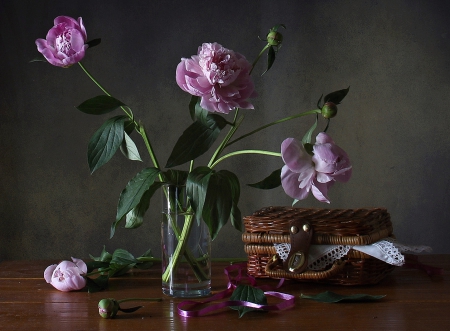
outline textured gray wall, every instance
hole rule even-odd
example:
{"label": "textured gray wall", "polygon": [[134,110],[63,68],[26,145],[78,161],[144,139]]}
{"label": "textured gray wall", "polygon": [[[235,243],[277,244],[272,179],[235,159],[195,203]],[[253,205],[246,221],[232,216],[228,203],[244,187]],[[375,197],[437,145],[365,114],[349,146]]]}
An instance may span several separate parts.
{"label": "textured gray wall", "polygon": [[[0,179],[0,259],[24,259],[81,257],[99,253],[104,244],[110,251],[121,246],[137,255],[150,248],[159,255],[159,201],[154,201],[143,227],[138,230],[119,229],[114,239],[109,239],[109,227],[114,218],[118,196],[125,185],[144,165],[126,160],[119,154],[93,175],[89,174],[86,154],[88,139],[108,116],[94,117],[78,112],[74,107],[86,99],[101,93],[77,66],[65,69],[27,61],[38,56],[34,40],[45,36],[57,15],[83,16],[89,39],[102,38],[102,44],[88,51],[83,63],[112,94],[132,107],[137,117],[145,123],[161,162],[165,162],[174,143],[189,121],[187,106],[190,97],[178,88],[175,81],[175,69],[181,57],[193,55],[201,43],[217,41],[253,60],[263,45],[256,37],[265,35],[270,27],[278,23],[285,23],[285,43],[272,70],[262,79],[254,75],[259,96],[255,101],[256,111],[245,111],[247,117],[242,132],[297,112],[312,109],[321,94],[352,86],[329,132],[350,155],[354,168],[352,181],[335,185],[330,192],[331,208],[386,207],[390,211],[398,239],[405,243],[431,245],[437,253],[450,253],[450,217],[447,206],[450,182],[447,170],[449,166],[450,42],[450,1],[403,0],[291,1],[114,1],[0,0],[0,75],[1,79],[0,102]],[[301,137],[313,119],[308,118],[270,129],[242,143],[240,148],[263,148],[278,152],[282,139],[291,136]],[[253,156],[235,158],[223,163],[224,167],[239,173],[242,184],[257,181],[282,164],[279,158]],[[279,189],[265,192],[243,187],[240,207],[244,215],[266,205],[289,205],[292,201]],[[244,256],[240,234],[227,225],[213,243],[213,256]],[[328,207],[309,198],[297,205],[308,207]],[[259,66],[255,73],[262,73],[263,67]]]}

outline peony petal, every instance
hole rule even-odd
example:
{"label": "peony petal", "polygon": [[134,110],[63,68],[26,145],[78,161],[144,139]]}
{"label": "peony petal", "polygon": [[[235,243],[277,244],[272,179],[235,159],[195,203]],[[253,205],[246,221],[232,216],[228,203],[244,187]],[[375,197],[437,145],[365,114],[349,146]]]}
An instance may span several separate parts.
{"label": "peony petal", "polygon": [[287,166],[283,166],[281,173],[281,183],[284,190],[287,195],[293,198],[298,200],[302,200],[306,198],[309,194],[310,186],[301,188],[299,186],[298,178],[298,174],[291,171]]}
{"label": "peony petal", "polygon": [[83,260],[72,257],[71,258],[74,263],[78,268],[80,270],[80,274],[84,274],[87,273],[87,266],[85,262]]}
{"label": "peony petal", "polygon": [[349,181],[351,177],[352,173],[352,166],[348,167],[339,171],[333,175],[333,178],[338,181],[340,182],[344,182],[344,183]]}
{"label": "peony petal", "polygon": [[334,142],[329,135],[324,132],[320,132],[316,137],[316,143],[321,144],[329,143],[334,144]]}
{"label": "peony petal", "polygon": [[81,32],[77,30],[72,30],[71,39],[71,45],[72,49],[76,52],[79,52],[85,49],[84,47],[85,45],[85,40]]}
{"label": "peony petal", "polygon": [[66,24],[69,27],[73,27],[78,28],[79,26],[79,25],[78,21],[71,17],[67,16],[59,16],[54,19],[54,24],[55,26],[62,23]]}
{"label": "peony petal", "polygon": [[54,264],[47,267],[44,272],[44,279],[45,279],[47,283],[51,283],[52,279],[52,277],[53,273],[57,266],[57,264]]}
{"label": "peony petal", "polygon": [[318,201],[323,202],[330,203],[330,202],[327,195],[328,189],[332,186],[333,182],[324,183],[320,183],[316,181],[315,181],[312,186],[311,190],[314,196]]}
{"label": "peony petal", "polygon": [[298,173],[309,170],[312,166],[311,156],[308,155],[302,144],[297,141],[296,139],[292,138],[287,138],[282,142],[281,146],[281,150],[282,158],[285,164],[293,171]]}

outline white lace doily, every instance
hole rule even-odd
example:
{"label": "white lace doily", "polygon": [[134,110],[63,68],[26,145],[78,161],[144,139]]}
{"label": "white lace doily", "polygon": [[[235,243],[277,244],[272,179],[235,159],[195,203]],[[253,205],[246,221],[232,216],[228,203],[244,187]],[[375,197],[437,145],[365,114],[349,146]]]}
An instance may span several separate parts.
{"label": "white lace doily", "polygon": [[[431,248],[427,246],[408,246],[396,242],[391,238],[386,238],[384,239],[369,245],[358,245],[354,246],[344,245],[311,245],[309,251],[308,260],[309,262],[308,269],[313,270],[320,270],[333,263],[347,254],[350,249],[353,249],[364,253],[392,265],[399,266],[403,265],[405,261],[402,253],[409,252],[419,253],[426,252],[430,252]],[[283,261],[287,260],[290,250],[290,244],[284,243],[275,243],[274,245],[278,254]]]}

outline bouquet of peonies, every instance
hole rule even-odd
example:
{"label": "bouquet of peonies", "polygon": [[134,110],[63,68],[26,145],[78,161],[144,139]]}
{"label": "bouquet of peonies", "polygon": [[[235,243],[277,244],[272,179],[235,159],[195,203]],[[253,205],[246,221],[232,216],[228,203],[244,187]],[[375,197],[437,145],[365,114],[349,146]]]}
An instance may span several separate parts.
{"label": "bouquet of peonies", "polygon": [[[281,185],[286,193],[297,201],[306,198],[310,192],[320,201],[329,202],[327,192],[336,181],[347,182],[351,175],[351,164],[345,151],[336,145],[326,132],[318,133],[314,144],[312,138],[321,114],[327,120],[325,131],[329,128],[330,119],[337,114],[337,106],[345,97],[349,89],[343,89],[320,98],[316,109],[296,114],[270,123],[234,139],[243,120],[242,109],[254,109],[250,99],[258,96],[250,75],[263,54],[267,51],[267,63],[266,72],[272,67],[283,39],[279,31],[284,25],[280,24],[270,29],[265,41],[265,45],[252,64],[242,55],[215,43],[205,43],[199,47],[196,55],[181,60],[176,69],[176,81],[180,88],[192,96],[188,107],[193,122],[182,132],[165,165],[161,167],[154,148],[143,124],[137,120],[130,106],[112,96],[92,75],[81,62],[89,48],[100,44],[99,38],[89,42],[82,18],[75,19],[65,16],[58,16],[45,39],[36,39],[37,49],[50,64],[65,68],[78,64],[87,75],[101,90],[103,94],[82,102],[76,109],[88,114],[103,115],[121,109],[124,113],[107,119],[90,140],[88,147],[88,163],[92,173],[108,162],[119,149],[129,160],[141,160],[139,152],[131,137],[131,132],[137,132],[143,140],[152,162],[151,166],[145,168],[129,181],[119,198],[116,218],[111,225],[111,237],[121,222],[125,220],[125,228],[137,228],[143,223],[144,215],[149,206],[152,197],[164,184],[185,185],[187,200],[184,212],[199,222],[205,222],[213,240],[229,219],[236,229],[242,230],[241,214],[238,207],[240,183],[237,175],[227,170],[216,170],[219,163],[225,159],[243,154],[258,154],[281,158],[286,165],[274,171],[266,178],[250,186],[263,189],[271,189]],[[257,149],[224,152],[234,143],[267,128],[305,115],[315,115],[315,122],[302,139],[288,138],[281,143],[281,153]],[[195,160],[215,146],[208,163],[204,165],[196,165]],[[174,228],[178,241],[183,242],[184,231]],[[170,262],[175,269],[178,257],[173,257]],[[173,169],[186,164],[185,170]],[[178,255],[187,255],[182,247]]]}

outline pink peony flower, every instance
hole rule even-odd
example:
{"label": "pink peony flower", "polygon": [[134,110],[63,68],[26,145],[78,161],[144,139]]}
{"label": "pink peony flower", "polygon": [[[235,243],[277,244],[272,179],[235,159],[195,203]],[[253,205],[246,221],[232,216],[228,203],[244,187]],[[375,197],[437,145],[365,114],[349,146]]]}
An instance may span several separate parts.
{"label": "pink peony flower", "polygon": [[302,144],[293,138],[286,139],[282,142],[281,149],[282,158],[285,164],[282,169],[281,176],[281,181],[284,191],[291,197],[298,200],[302,200],[308,197],[310,190],[315,198],[322,202],[330,202],[327,195],[329,188],[333,185],[335,181],[346,182],[350,179],[352,170],[349,158],[345,151],[335,144],[331,138],[327,134],[322,132],[317,135],[316,142],[313,147],[313,156],[309,155]]}
{"label": "pink peony flower", "polygon": [[44,279],[53,286],[57,289],[61,291],[71,291],[83,289],[86,285],[87,281],[83,276],[87,273],[87,267],[84,261],[72,257],[73,262],[67,261],[63,261],[57,265],[55,264],[49,266],[45,269],[44,274]]}
{"label": "pink peony flower", "polygon": [[63,67],[67,67],[82,60],[85,55],[85,50],[89,47],[86,43],[87,39],[86,31],[81,17],[76,20],[67,16],[60,16],[55,18],[54,25],[47,34],[46,39],[37,39],[35,43],[36,43],[38,50],[46,59],[52,65]]}
{"label": "pink peony flower", "polygon": [[231,50],[225,48],[217,43],[204,43],[198,50],[198,55],[194,55],[189,59],[183,58],[177,67],[176,72],[176,80],[181,89],[193,95],[201,97],[201,107],[211,112],[228,113],[236,108],[253,109],[254,107],[247,99],[256,96],[253,83],[249,74],[251,69],[251,65],[244,56]]}

